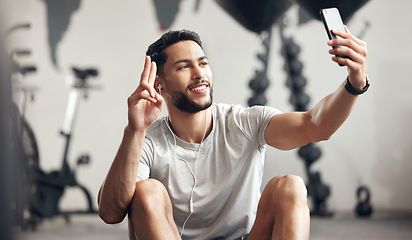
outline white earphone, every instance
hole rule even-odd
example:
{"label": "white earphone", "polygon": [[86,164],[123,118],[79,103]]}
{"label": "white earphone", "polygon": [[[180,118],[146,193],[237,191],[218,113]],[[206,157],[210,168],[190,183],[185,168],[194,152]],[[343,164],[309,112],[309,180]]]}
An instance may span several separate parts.
{"label": "white earphone", "polygon": [[159,94],[161,94],[161,91],[163,88],[160,83],[157,87]]}
{"label": "white earphone", "polygon": [[[207,131],[207,109],[205,112],[205,127],[203,136],[199,146],[198,149],[196,156],[194,160],[194,171],[193,171],[185,160],[181,159],[186,165],[190,172],[193,178],[194,182],[189,198],[189,214],[185,220],[183,224],[182,229],[180,235],[182,237],[187,222],[192,215],[194,211],[194,202],[193,198],[195,189],[197,185],[197,180],[196,176],[197,170],[197,163],[200,152],[202,148],[203,143],[205,139]],[[176,159],[178,159],[175,151],[176,151],[177,146],[176,141],[176,137],[170,127],[169,124],[166,124],[173,137],[174,141],[174,147],[173,152],[175,160]],[[159,84],[158,87],[159,93],[162,88],[160,84]]]}

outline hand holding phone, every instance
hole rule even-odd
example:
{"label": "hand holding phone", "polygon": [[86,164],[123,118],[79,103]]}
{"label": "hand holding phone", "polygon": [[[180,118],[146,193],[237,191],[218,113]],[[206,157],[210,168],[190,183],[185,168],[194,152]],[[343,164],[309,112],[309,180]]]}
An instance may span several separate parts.
{"label": "hand holding phone", "polygon": [[[338,30],[344,32],[346,31],[342,20],[338,9],[336,8],[328,8],[326,9],[321,9],[320,12],[321,18],[325,28],[328,36],[330,40],[340,38],[342,37],[335,35],[332,31],[333,29]],[[337,47],[332,47],[335,48],[348,48],[345,46],[335,46]],[[348,58],[347,56],[341,55],[336,55],[337,57]],[[344,65],[338,64],[342,67]]]}

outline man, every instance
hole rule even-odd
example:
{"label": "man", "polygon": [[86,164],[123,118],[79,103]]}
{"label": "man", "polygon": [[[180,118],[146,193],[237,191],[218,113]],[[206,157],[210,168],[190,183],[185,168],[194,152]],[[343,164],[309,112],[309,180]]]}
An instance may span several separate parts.
{"label": "man", "polygon": [[[249,108],[238,106],[212,103],[212,74],[199,37],[196,33],[187,30],[167,32],[148,49],[144,68],[138,88],[128,99],[128,124],[124,131],[124,137],[104,183],[99,191],[99,215],[106,223],[119,223],[128,215],[130,239],[247,239],[308,239],[310,222],[304,182],[299,176],[275,176],[266,186],[260,197],[260,187],[262,179],[264,153],[267,145],[283,150],[293,149],[310,143],[328,139],[336,131],[349,115],[359,93],[364,92],[368,86],[366,73],[367,63],[366,43],[351,35],[346,28],[346,32],[333,32],[344,39],[337,39],[327,42],[331,46],[343,45],[349,48],[335,48],[328,51],[333,55],[345,55],[350,58],[332,57],[333,61],[348,66],[348,78],[335,92],[321,100],[312,110],[305,112],[280,113],[277,109],[262,106]],[[158,119],[164,101],[170,116]]]}

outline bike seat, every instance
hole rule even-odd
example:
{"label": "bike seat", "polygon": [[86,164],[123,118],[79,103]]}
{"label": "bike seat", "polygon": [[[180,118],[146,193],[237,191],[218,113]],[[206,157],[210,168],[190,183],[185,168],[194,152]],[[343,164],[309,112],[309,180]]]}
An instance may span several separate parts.
{"label": "bike seat", "polygon": [[28,73],[35,72],[37,71],[37,67],[35,66],[17,66],[17,64],[13,70],[14,70],[14,71],[19,73],[23,75],[27,74]]}
{"label": "bike seat", "polygon": [[81,69],[74,67],[72,69],[75,74],[76,78],[85,79],[89,77],[90,76],[94,77],[98,76],[98,70],[94,68]]}

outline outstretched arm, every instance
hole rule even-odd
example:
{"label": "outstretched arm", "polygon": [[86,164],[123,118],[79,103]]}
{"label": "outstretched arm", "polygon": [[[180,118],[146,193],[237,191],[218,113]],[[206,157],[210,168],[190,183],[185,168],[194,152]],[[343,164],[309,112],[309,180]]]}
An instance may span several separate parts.
{"label": "outstretched arm", "polygon": [[158,117],[162,109],[163,98],[154,90],[154,85],[156,74],[156,64],[147,56],[145,60],[145,65],[138,88],[135,91],[128,99],[128,124],[125,128],[123,138],[117,154],[112,164],[105,180],[100,189],[98,198],[99,208],[99,215],[106,223],[117,223],[122,221],[127,213],[128,206],[134,195],[138,167],[145,135],[147,129]]}
{"label": "outstretched arm", "polygon": [[[307,144],[311,142],[316,142],[329,139],[332,134],[342,125],[349,115],[358,97],[345,90],[344,84],[341,84],[337,90],[323,99],[312,109],[306,112],[294,112],[275,115],[271,120],[266,130],[265,135],[266,140],[269,145],[279,149],[286,150],[296,148]],[[347,66],[349,83],[355,88],[361,90],[366,86],[367,58],[367,52],[366,43],[350,34],[348,29],[345,26],[346,32],[340,32],[333,29],[333,33],[344,38],[327,41],[329,46],[346,46],[349,48],[334,48],[328,52],[333,55],[345,55],[350,58],[332,57],[332,60],[343,65]]]}

